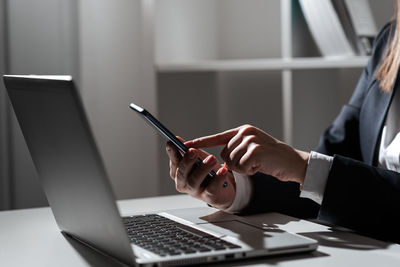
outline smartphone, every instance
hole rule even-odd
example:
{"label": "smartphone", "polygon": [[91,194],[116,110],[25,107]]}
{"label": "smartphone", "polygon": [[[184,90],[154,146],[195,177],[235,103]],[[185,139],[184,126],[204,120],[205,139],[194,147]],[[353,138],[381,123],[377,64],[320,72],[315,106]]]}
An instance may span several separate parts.
{"label": "smartphone", "polygon": [[[188,150],[188,148],[173,134],[164,126],[149,112],[143,108],[131,102],[130,107],[130,108],[135,111],[152,126],[156,129],[157,129],[159,133],[174,144],[182,154],[185,154]],[[201,185],[201,186],[205,187],[209,184],[216,174],[213,170],[212,170],[203,181]],[[198,158],[195,163],[195,167],[200,165],[203,161],[199,158]]]}

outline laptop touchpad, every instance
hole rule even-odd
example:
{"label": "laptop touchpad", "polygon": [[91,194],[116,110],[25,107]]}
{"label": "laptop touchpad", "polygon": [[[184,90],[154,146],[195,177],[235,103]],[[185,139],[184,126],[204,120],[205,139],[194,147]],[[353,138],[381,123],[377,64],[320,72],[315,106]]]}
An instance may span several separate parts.
{"label": "laptop touchpad", "polygon": [[260,235],[264,234],[264,230],[247,224],[236,220],[232,221],[218,222],[211,223],[201,224],[201,226],[214,232],[221,233],[219,234],[235,237],[241,239],[241,237],[245,236]]}
{"label": "laptop touchpad", "polygon": [[242,242],[255,249],[266,249],[270,250],[276,248],[287,247],[291,247],[295,246],[304,245],[304,239],[279,229],[262,229],[245,223],[240,221],[234,220],[236,221],[231,221],[211,223],[201,224],[201,226],[214,232],[219,233],[224,236],[230,236],[236,238]]}

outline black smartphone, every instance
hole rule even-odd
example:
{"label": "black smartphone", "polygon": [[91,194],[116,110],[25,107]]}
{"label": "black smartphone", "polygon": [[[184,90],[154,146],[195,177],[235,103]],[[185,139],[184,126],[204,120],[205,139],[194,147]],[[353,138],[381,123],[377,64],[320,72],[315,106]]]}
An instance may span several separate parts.
{"label": "black smartphone", "polygon": [[[188,150],[188,148],[173,134],[164,126],[149,112],[143,108],[133,103],[131,103],[130,108],[135,111],[152,126],[156,129],[157,129],[159,133],[174,144],[182,154],[185,154]],[[203,181],[201,185],[201,186],[205,187],[209,184],[216,174],[213,170],[212,170]],[[195,161],[195,166],[199,166],[202,162],[203,161],[199,158]]]}

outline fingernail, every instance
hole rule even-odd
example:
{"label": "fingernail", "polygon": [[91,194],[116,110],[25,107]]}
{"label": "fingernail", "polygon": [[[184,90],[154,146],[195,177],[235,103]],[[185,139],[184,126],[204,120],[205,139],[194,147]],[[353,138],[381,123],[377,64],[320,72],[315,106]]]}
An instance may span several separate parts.
{"label": "fingernail", "polygon": [[225,166],[221,168],[217,171],[217,173],[215,174],[220,175],[225,175],[228,171],[228,170]]}
{"label": "fingernail", "polygon": [[187,146],[191,146],[189,145],[193,142],[191,141],[187,141],[183,143]]}
{"label": "fingernail", "polygon": [[211,164],[215,163],[216,159],[214,156],[210,155],[204,159],[203,163],[209,165],[207,164]]}
{"label": "fingernail", "polygon": [[189,148],[188,153],[190,159],[194,159],[196,156],[196,151],[194,149],[190,149]]}

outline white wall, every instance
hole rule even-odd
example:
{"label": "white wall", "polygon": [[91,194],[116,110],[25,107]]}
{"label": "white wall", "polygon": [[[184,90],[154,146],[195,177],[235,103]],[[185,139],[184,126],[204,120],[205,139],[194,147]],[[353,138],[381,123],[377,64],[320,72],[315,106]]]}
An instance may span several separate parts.
{"label": "white wall", "polygon": [[293,72],[293,82],[294,86],[293,95],[293,118],[294,126],[293,145],[297,148],[309,151],[315,149],[319,142],[320,137],[325,129],[330,125],[339,113],[343,104],[347,103],[355,87],[361,73],[362,69],[352,69],[336,70],[332,69],[312,70],[299,70]]}
{"label": "white wall", "polygon": [[76,62],[77,50],[73,39],[76,32],[75,24],[76,16],[76,1],[54,0],[37,0],[33,1],[23,0],[13,0],[8,2],[8,20],[10,71],[14,73],[57,74],[74,74],[75,77],[78,74]]}
{"label": "white wall", "polygon": [[384,26],[384,25],[390,21],[392,16],[395,12],[395,0],[382,0],[378,1],[374,0],[369,0],[370,5],[375,18],[376,23],[379,29],[380,28]]}
{"label": "white wall", "polygon": [[215,59],[218,53],[217,42],[217,1],[213,0],[164,0],[160,1],[156,1],[156,16],[155,14],[156,26],[155,32],[156,44],[155,49],[157,62],[175,62],[204,59]]}
{"label": "white wall", "polygon": [[[126,198],[150,196],[158,194],[158,172],[157,153],[159,149],[155,132],[142,121],[128,106],[131,101],[143,106],[152,112],[157,113],[154,81],[152,36],[146,35],[151,29],[151,25],[143,23],[146,6],[142,6],[139,0],[87,0],[79,2],[80,44],[80,56],[81,86],[83,94],[83,99],[87,109],[89,117],[116,194],[118,198]],[[151,5],[151,0],[143,3]]]}
{"label": "white wall", "polygon": [[218,10],[217,14],[218,44],[218,59],[225,59],[260,58],[274,58],[279,57],[281,52],[280,37],[281,26],[280,23],[280,0],[249,0],[245,1],[239,0],[217,0]]}
{"label": "white wall", "polygon": [[[89,117],[117,197],[126,198],[150,196],[158,193],[158,174],[156,148],[157,139],[153,131],[128,108],[129,101],[135,101],[157,114],[154,84],[152,29],[152,23],[142,23],[151,17],[151,0],[80,1],[74,0],[9,0],[7,13],[8,17],[10,74],[70,74],[77,79]],[[17,122],[13,118],[11,132],[13,139],[11,144],[12,156],[12,174],[10,188],[12,208],[30,207],[46,205],[46,199],[38,182],[36,172]]]}
{"label": "white wall", "polygon": [[[8,59],[9,63],[8,70],[10,74],[68,74],[77,76],[77,52],[74,40],[76,34],[74,11],[76,7],[76,1],[54,0],[13,0],[7,2]],[[12,136],[10,161],[11,165],[11,176],[9,188],[11,196],[11,206],[15,208],[32,207],[46,205],[46,199],[38,182],[36,172],[18,124],[13,117],[10,132]]]}
{"label": "white wall", "polygon": [[260,58],[280,57],[280,21],[279,0],[201,0],[158,0],[156,4],[156,25],[155,36],[156,44],[155,49],[157,62],[175,62],[216,59]]}

